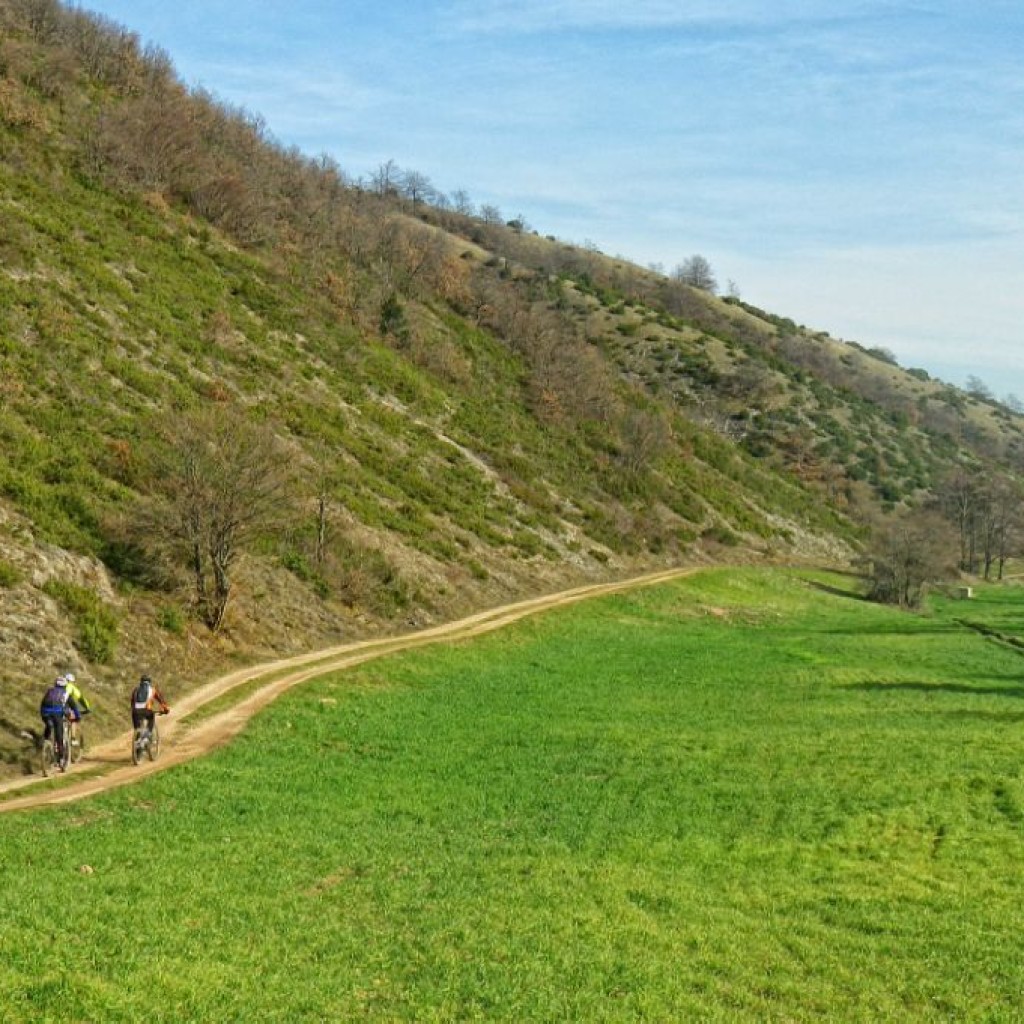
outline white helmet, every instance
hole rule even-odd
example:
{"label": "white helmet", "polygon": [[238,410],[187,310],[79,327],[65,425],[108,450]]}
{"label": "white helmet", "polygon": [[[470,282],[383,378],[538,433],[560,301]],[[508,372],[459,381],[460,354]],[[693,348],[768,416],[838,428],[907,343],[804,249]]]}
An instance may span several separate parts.
{"label": "white helmet", "polygon": [[67,672],[63,677],[67,685],[73,684],[76,682],[76,678],[75,674],[71,672]]}

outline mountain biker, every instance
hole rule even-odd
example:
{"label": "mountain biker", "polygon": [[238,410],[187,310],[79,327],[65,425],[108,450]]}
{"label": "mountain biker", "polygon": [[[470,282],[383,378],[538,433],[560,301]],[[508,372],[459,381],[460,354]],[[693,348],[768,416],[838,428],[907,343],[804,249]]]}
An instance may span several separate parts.
{"label": "mountain biker", "polygon": [[131,704],[132,725],[135,730],[140,729],[144,721],[150,732],[153,732],[155,721],[154,705],[159,705],[161,714],[167,714],[171,709],[149,675],[144,674],[132,692],[130,700]]}
{"label": "mountain biker", "polygon": [[54,746],[59,761],[62,754],[63,726],[63,720],[67,714],[68,696],[66,678],[59,675],[45,693],[40,704],[40,713],[44,726],[43,741],[53,738]]}
{"label": "mountain biker", "polygon": [[77,736],[77,728],[82,716],[92,712],[90,703],[76,683],[76,677],[73,672],[67,672],[64,676],[67,697],[66,704],[72,724],[72,730]]}

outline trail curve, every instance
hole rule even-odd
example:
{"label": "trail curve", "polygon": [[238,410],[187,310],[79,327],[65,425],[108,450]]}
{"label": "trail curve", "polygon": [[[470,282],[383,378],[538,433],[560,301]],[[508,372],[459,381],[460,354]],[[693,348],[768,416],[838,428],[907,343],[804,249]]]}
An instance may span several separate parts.
{"label": "trail curve", "polygon": [[[4,795],[20,789],[31,789],[46,780],[38,775],[0,783],[0,813],[74,802],[136,782],[153,774],[202,756],[225,744],[239,734],[252,717],[286,691],[317,676],[339,671],[386,655],[446,641],[464,640],[493,631],[529,616],[596,597],[666,582],[697,571],[694,567],[680,567],[619,581],[591,584],[494,608],[448,623],[401,636],[359,641],[240,669],[200,687],[176,703],[173,714],[161,720],[161,753],[158,761],[130,764],[131,731],[91,749],[82,763],[91,773],[71,782],[77,769],[73,769],[66,784],[58,788],[8,798]],[[267,682],[225,710],[192,724],[187,719],[201,708],[236,689],[268,676]]]}

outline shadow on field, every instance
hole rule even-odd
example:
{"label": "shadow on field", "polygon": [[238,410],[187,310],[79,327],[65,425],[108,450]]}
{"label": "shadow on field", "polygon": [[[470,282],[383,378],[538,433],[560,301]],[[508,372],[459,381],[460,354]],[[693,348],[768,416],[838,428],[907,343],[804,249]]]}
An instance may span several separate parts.
{"label": "shadow on field", "polygon": [[[954,623],[912,618],[905,621],[896,620],[880,623],[876,621],[866,622],[862,625],[837,627],[827,624],[817,628],[801,626],[792,632],[799,631],[824,635],[847,636],[860,636],[880,638],[891,636],[914,636],[945,635],[963,632],[962,628]],[[775,632],[783,632],[785,628],[779,627]]]}
{"label": "shadow on field", "polygon": [[1014,699],[1024,699],[1024,686],[972,686],[964,684],[921,682],[870,682],[845,684],[844,689],[858,690],[866,692],[881,692],[904,691],[927,693],[948,693],[975,696],[996,696]]}
{"label": "shadow on field", "polygon": [[843,588],[830,585],[819,581],[811,580],[805,580],[808,586],[821,592],[859,602],[863,602],[867,600],[866,595],[854,592]]}

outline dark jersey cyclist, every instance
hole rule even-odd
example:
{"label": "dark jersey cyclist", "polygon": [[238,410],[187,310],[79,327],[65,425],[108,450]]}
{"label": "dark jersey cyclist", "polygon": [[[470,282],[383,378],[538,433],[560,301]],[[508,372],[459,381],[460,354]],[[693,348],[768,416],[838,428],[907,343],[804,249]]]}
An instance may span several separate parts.
{"label": "dark jersey cyclist", "polygon": [[62,752],[61,747],[63,736],[63,721],[68,712],[68,696],[66,680],[64,676],[59,676],[44,694],[40,706],[40,713],[44,726],[43,740],[48,740],[52,738],[59,758]]}
{"label": "dark jersey cyclist", "polygon": [[149,731],[153,731],[156,713],[155,706],[159,706],[161,714],[167,714],[171,709],[149,675],[143,675],[138,684],[133,690],[130,698],[133,729],[140,729],[145,722],[148,727]]}

